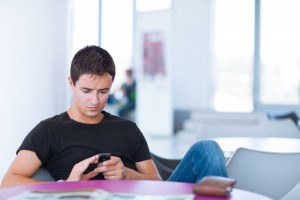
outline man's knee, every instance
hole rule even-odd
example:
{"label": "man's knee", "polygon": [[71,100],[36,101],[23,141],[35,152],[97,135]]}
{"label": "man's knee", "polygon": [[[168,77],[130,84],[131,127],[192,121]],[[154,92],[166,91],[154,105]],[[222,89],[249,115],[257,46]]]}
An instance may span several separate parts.
{"label": "man's knee", "polygon": [[202,140],[200,141],[199,141],[194,144],[193,145],[191,148],[200,149],[220,149],[220,148],[217,142],[216,142],[212,140]]}

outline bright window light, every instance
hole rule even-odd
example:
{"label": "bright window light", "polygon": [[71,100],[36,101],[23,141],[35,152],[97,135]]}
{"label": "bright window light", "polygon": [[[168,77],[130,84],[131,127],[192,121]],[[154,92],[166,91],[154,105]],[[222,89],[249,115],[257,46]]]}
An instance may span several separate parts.
{"label": "bright window light", "polygon": [[172,1],[170,0],[136,0],[136,10],[139,12],[159,11],[160,10],[167,10],[171,8]]}

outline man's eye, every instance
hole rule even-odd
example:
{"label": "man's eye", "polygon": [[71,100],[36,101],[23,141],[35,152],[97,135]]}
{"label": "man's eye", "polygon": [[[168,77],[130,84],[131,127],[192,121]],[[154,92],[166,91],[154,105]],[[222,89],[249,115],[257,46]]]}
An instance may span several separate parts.
{"label": "man's eye", "polygon": [[108,93],[108,90],[99,91],[102,92],[100,93],[104,94]]}
{"label": "man's eye", "polygon": [[89,93],[91,91],[87,90],[83,90],[83,93]]}

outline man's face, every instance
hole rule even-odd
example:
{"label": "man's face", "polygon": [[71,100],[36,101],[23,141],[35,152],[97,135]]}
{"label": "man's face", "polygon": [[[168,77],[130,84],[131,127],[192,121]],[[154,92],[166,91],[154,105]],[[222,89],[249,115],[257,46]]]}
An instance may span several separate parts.
{"label": "man's face", "polygon": [[70,77],[69,76],[69,81],[72,88],[73,94],[73,102],[72,106],[74,113],[77,117],[83,121],[98,120],[101,116],[101,112],[106,105],[112,83],[112,76],[107,73],[103,75],[97,75],[85,74],[80,76],[75,86]]}

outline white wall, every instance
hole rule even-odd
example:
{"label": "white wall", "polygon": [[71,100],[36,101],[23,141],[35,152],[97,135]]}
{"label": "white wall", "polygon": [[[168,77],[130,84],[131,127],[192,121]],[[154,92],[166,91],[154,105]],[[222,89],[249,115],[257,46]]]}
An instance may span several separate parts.
{"label": "white wall", "polygon": [[[137,99],[137,122],[144,134],[148,134],[171,135],[173,131],[173,120],[174,110],[196,110],[207,109],[209,104],[210,78],[210,39],[211,30],[210,26],[211,16],[211,7],[214,1],[210,0],[173,0],[171,9],[169,10],[141,13],[136,13],[135,17],[134,42],[134,66],[137,66],[139,73]],[[154,81],[145,81],[143,77],[143,64],[142,33],[154,31],[163,33],[165,40],[165,56],[166,60],[167,76],[162,85]]]}
{"label": "white wall", "polygon": [[[168,136],[173,134],[173,114],[172,91],[172,47],[173,39],[171,30],[172,30],[172,16],[170,11],[157,11],[159,12],[137,13],[136,12],[134,50],[136,54],[134,61],[135,62],[134,66],[137,66],[138,77],[137,82],[137,104],[136,113],[137,123],[142,132],[146,135],[151,135]],[[143,37],[145,33],[158,33],[162,36],[164,64],[165,68],[165,76],[152,79],[144,77],[143,66]]]}
{"label": "white wall", "polygon": [[209,86],[210,80],[210,62],[209,64],[210,56],[210,26],[211,6],[214,1],[212,0],[173,0],[172,10],[173,16],[173,55],[173,64],[172,68],[173,72],[173,99],[174,109],[185,110],[196,110],[207,109],[208,105],[210,85]]}
{"label": "white wall", "polygon": [[54,0],[28,0],[24,1],[14,0],[0,0],[0,69],[1,73],[0,84],[0,177],[1,180],[9,165],[15,156],[15,152],[26,135],[40,120],[47,118],[65,110],[66,108],[67,69],[69,64],[67,62],[67,29],[68,1]]}

